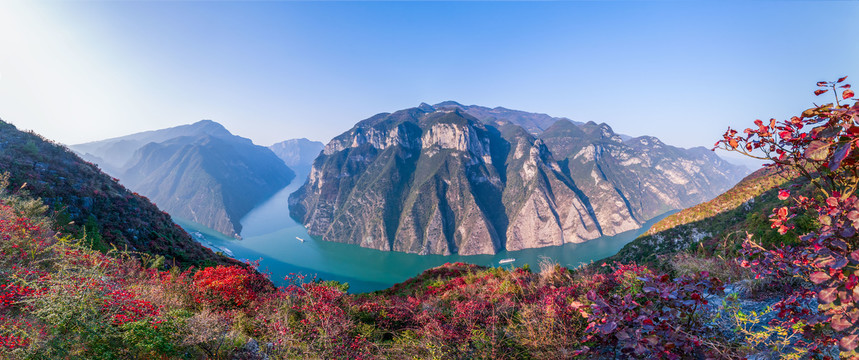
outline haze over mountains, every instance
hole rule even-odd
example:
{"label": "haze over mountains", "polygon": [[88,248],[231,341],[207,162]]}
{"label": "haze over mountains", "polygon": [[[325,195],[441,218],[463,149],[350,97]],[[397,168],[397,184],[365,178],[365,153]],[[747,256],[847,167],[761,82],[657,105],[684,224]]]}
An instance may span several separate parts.
{"label": "haze over mountains", "polygon": [[295,176],[293,171],[268,148],[252,144],[251,140],[233,135],[218,123],[208,120],[204,120],[193,124],[146,132],[105,140],[70,146],[84,158],[100,165],[105,171],[121,180],[127,187],[148,197],[174,216],[196,222],[228,235],[237,236],[241,231],[240,219],[262,201],[287,185]]}
{"label": "haze over mountains", "polygon": [[290,214],[305,224],[309,232],[326,240],[345,242],[377,249],[427,254],[491,254],[500,251],[576,243],[637,228],[647,220],[670,209],[683,208],[713,198],[740,180],[747,170],[726,162],[704,148],[682,149],[666,145],[654,137],[629,138],[616,134],[607,124],[578,123],[565,119],[501,108],[490,108],[446,102],[377,115],[362,121],[327,144],[315,162],[305,185],[290,197]]}
{"label": "haze over mountains", "polygon": [[324,143],[317,141],[312,141],[304,138],[298,139],[291,139],[274,144],[268,147],[291,168],[298,174],[305,174],[309,173],[314,160],[324,148]]}

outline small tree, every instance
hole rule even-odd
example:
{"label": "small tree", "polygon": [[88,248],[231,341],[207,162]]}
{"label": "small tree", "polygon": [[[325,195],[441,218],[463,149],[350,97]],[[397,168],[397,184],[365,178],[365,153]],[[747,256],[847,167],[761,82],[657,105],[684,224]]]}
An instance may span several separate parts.
{"label": "small tree", "polygon": [[[817,214],[818,228],[800,238],[801,244],[795,247],[785,246],[767,250],[749,237],[744,245],[745,253],[749,258],[743,265],[755,267],[762,275],[776,276],[800,276],[814,285],[809,289],[798,289],[776,305],[779,325],[800,328],[808,342],[796,344],[814,350],[837,341],[843,358],[859,357],[859,270],[859,199],[856,195],[859,178],[859,107],[850,84],[844,83],[846,76],[832,82],[818,82],[815,95],[835,94],[835,102],[815,106],[788,120],[780,121],[772,119],[767,123],[755,119],[755,126],[740,132],[729,128],[714,148],[737,152],[747,156],[768,161],[765,166],[775,167],[794,175],[806,177],[816,190],[809,197],[791,193],[789,189],[780,189],[779,198],[789,202],[784,206],[773,210],[771,217],[772,227],[783,234],[794,227],[791,221],[797,214],[811,212]],[[816,310],[810,300],[816,299],[819,305]]]}

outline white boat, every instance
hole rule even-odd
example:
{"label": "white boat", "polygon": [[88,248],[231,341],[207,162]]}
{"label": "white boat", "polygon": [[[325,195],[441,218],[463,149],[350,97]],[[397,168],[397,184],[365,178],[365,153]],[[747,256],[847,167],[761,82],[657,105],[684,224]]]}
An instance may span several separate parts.
{"label": "white boat", "polygon": [[229,249],[225,247],[220,247],[221,251],[231,257],[234,257],[234,253]]}
{"label": "white boat", "polygon": [[505,258],[507,259],[503,259],[498,262],[500,264],[504,264],[511,263],[515,261],[515,258]]}
{"label": "white boat", "polygon": [[296,239],[302,242],[306,241],[305,240],[297,236],[296,235]]}

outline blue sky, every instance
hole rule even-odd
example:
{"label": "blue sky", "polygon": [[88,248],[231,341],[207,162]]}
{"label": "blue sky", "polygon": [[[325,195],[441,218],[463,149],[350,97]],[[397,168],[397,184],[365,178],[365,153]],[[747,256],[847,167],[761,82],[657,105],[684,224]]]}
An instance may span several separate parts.
{"label": "blue sky", "polygon": [[209,119],[222,123],[234,133],[266,145],[296,136],[326,141],[373,114],[447,100],[493,107],[498,106],[609,124],[617,131],[631,135],[654,135],[678,147],[711,146],[728,126],[745,127],[756,118],[787,117],[812,105],[814,83],[847,75],[859,80],[859,43],[856,39],[859,2],[692,1],[526,2],[175,2],[10,2],[0,3],[0,118],[58,141],[73,144]]}

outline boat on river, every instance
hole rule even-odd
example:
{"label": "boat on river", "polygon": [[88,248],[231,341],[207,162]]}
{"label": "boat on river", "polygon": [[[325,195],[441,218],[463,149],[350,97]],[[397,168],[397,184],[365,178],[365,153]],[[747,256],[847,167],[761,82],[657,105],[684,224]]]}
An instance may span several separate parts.
{"label": "boat on river", "polygon": [[506,264],[511,263],[515,261],[515,258],[505,258],[507,259],[503,259],[498,262],[500,264]]}
{"label": "boat on river", "polygon": [[225,247],[221,246],[223,247],[218,247],[220,248],[222,252],[231,257],[235,257],[234,253],[229,249]]}
{"label": "boat on river", "polygon": [[296,239],[302,242],[306,241],[305,240],[297,236],[296,235]]}

